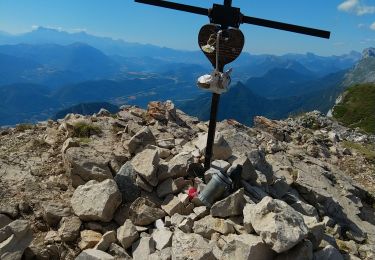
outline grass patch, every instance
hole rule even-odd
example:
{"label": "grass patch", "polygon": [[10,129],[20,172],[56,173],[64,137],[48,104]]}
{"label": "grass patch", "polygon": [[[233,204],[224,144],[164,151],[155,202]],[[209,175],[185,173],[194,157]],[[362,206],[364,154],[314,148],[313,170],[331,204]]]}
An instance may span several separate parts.
{"label": "grass patch", "polygon": [[32,129],[35,127],[31,124],[19,124],[17,125],[16,125],[15,129],[18,131],[22,132],[26,130]]}
{"label": "grass patch", "polygon": [[91,139],[86,137],[82,137],[84,138],[80,138],[78,139],[79,143],[84,144],[89,144],[91,141]]}
{"label": "grass patch", "polygon": [[348,141],[344,141],[343,143],[344,147],[355,150],[356,152],[361,154],[369,161],[373,163],[375,163],[375,145],[369,144],[364,144],[356,143]]}
{"label": "grass patch", "polygon": [[82,138],[88,138],[92,135],[97,135],[101,133],[102,132],[100,128],[91,124],[89,124],[82,122],[80,122],[73,125],[73,137]]}
{"label": "grass patch", "polygon": [[362,84],[360,85],[355,85],[349,88],[344,94],[343,100],[339,104],[334,107],[333,113],[333,117],[346,126],[353,128],[357,127],[368,133],[375,134],[375,84]]}

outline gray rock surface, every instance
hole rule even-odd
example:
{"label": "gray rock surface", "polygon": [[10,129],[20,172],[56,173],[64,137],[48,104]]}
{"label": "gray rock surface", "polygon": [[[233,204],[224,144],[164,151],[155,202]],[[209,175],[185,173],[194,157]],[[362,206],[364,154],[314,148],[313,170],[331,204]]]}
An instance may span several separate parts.
{"label": "gray rock surface", "polygon": [[91,249],[87,249],[83,251],[74,259],[77,260],[115,260],[115,258],[109,254],[100,250]]}
{"label": "gray rock surface", "polygon": [[134,224],[136,225],[145,226],[151,224],[156,221],[156,220],[164,217],[165,213],[162,209],[158,208],[156,204],[145,198],[141,197],[137,199],[131,204],[129,211],[129,217]]}
{"label": "gray rock surface", "polygon": [[133,243],[135,241],[139,238],[139,234],[135,227],[131,221],[132,220],[127,219],[124,224],[120,227],[118,228],[117,233],[117,239],[124,249],[128,249]]}
{"label": "gray rock surface", "polygon": [[102,182],[90,181],[84,185],[79,186],[75,191],[71,199],[71,202],[74,213],[82,220],[86,221],[97,220],[105,222],[109,222],[113,217],[113,215],[117,208],[121,203],[121,194],[118,189],[116,182],[113,180],[106,180]]}
{"label": "gray rock surface", "polygon": [[132,159],[131,163],[135,172],[150,185],[154,187],[158,184],[158,179],[157,172],[159,161],[158,149],[144,149],[143,151],[139,153]]}
{"label": "gray rock surface", "polygon": [[70,242],[75,241],[78,237],[82,222],[81,221],[77,216],[71,216],[69,217],[63,217],[60,223],[60,226],[58,230],[59,236],[60,236],[62,241],[66,242]]}
{"label": "gray rock surface", "polygon": [[146,126],[137,132],[130,140],[128,146],[129,153],[133,154],[139,152],[144,149],[147,145],[155,145],[156,141],[155,137],[148,126]]}
{"label": "gray rock surface", "polygon": [[245,204],[244,193],[244,189],[241,189],[227,197],[221,200],[214,203],[210,210],[210,214],[214,217],[219,217],[224,218],[228,217],[235,216],[242,214]]}
{"label": "gray rock surface", "polygon": [[132,202],[137,199],[140,195],[140,189],[136,184],[136,179],[137,175],[130,161],[124,164],[114,178],[122,195],[122,201],[125,202]]}

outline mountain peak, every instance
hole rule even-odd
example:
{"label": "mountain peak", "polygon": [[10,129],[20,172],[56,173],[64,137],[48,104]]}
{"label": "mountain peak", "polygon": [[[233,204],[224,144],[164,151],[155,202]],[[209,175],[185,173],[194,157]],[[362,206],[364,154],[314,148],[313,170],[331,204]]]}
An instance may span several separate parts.
{"label": "mountain peak", "polygon": [[371,57],[375,57],[375,49],[374,47],[370,47],[365,49],[364,50],[362,53],[362,57],[363,59]]}

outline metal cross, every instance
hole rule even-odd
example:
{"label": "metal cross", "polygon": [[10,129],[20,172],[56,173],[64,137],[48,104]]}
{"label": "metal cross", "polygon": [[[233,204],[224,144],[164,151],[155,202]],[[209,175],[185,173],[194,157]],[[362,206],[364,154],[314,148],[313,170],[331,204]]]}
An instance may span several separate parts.
{"label": "metal cross", "polygon": [[[317,37],[329,39],[330,37],[330,32],[322,30],[290,24],[269,20],[246,16],[240,12],[240,8],[232,7],[232,0],[224,0],[223,5],[217,4],[213,4],[213,7],[209,9],[161,0],[135,0],[135,2],[157,6],[201,15],[208,16],[212,24],[220,25],[220,29],[224,30],[230,27],[237,28],[243,23],[249,24],[281,30]],[[220,95],[213,92],[212,97],[210,118],[206,150],[204,167],[206,171],[210,167],[213,149],[214,139],[215,135],[217,115]],[[220,72],[223,72],[223,66],[220,66]]]}

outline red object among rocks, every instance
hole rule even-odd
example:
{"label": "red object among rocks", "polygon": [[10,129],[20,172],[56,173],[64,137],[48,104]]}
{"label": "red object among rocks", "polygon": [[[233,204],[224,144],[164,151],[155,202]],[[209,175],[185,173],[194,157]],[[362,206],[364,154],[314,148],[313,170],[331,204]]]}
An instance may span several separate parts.
{"label": "red object among rocks", "polygon": [[192,187],[190,187],[187,191],[187,193],[189,197],[190,201],[191,200],[196,197],[198,196],[198,192],[196,188]]}

